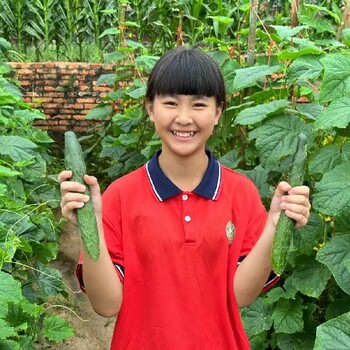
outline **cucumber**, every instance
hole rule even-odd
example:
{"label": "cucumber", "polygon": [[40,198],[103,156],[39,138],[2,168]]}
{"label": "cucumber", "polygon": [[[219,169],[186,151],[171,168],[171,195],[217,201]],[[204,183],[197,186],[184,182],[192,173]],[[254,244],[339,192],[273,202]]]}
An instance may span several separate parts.
{"label": "cucumber", "polygon": [[[91,259],[95,261],[98,260],[100,253],[98,228],[92,201],[91,199],[81,208],[77,209],[76,214],[81,238],[85,249]],[[66,170],[71,170],[73,174],[71,180],[83,184],[85,184],[83,177],[86,173],[86,167],[81,146],[74,131],[67,131],[65,134],[65,145],[64,150],[65,164]],[[86,186],[85,194],[90,195],[90,190],[88,186]]]}
{"label": "cucumber", "polygon": [[[284,211],[282,211],[277,224],[272,249],[272,269],[277,275],[281,275],[285,270],[287,263],[288,255],[294,231],[295,231],[295,222],[286,216]],[[298,135],[297,147],[293,157],[288,179],[288,183],[293,187],[298,186],[303,184],[306,166],[307,164],[307,137],[302,133]]]}

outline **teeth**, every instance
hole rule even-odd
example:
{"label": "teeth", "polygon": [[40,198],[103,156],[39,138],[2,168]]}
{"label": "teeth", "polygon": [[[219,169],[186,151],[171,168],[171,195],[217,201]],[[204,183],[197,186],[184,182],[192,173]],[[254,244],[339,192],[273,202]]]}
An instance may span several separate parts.
{"label": "teeth", "polygon": [[182,137],[192,137],[194,134],[193,130],[192,132],[183,132],[173,131],[173,133],[175,136]]}

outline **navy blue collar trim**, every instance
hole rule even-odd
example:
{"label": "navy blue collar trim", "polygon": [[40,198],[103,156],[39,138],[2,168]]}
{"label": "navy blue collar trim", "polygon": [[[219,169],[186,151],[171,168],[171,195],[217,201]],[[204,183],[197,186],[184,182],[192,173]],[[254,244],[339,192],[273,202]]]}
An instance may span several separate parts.
{"label": "navy blue collar trim", "polygon": [[[158,199],[162,201],[184,192],[176,186],[164,173],[159,166],[158,158],[161,152],[160,149],[152,158],[151,160],[146,163],[146,170],[153,190]],[[221,179],[221,167],[217,160],[215,159],[210,151],[206,151],[209,160],[209,164],[205,174],[201,182],[193,191],[195,193],[205,198],[215,200],[217,197]]]}

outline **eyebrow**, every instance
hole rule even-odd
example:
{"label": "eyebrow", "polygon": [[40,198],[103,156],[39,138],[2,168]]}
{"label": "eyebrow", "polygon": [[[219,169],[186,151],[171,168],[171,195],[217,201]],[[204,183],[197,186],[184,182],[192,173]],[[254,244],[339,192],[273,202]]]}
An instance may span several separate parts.
{"label": "eyebrow", "polygon": [[192,100],[203,99],[207,100],[211,97],[204,95],[188,95],[173,93],[175,94],[165,93],[167,94],[162,94],[158,96],[165,97],[175,97],[175,98],[179,96],[179,95],[190,96],[192,97]]}

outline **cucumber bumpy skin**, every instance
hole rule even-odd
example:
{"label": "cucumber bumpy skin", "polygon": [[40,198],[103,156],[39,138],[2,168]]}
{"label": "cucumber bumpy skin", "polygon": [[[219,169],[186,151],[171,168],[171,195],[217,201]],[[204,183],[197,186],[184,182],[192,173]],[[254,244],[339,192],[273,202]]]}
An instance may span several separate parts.
{"label": "cucumber bumpy skin", "polygon": [[[81,238],[86,251],[92,260],[97,261],[100,254],[99,237],[96,219],[92,201],[91,199],[81,208],[77,209],[76,214]],[[71,180],[83,184],[85,184],[83,177],[86,173],[86,167],[81,146],[74,131],[67,131],[65,134],[65,146],[64,150],[65,160],[65,166],[67,170],[71,170],[73,174]],[[86,186],[86,190],[84,193],[91,196],[89,186]]]}
{"label": "cucumber bumpy skin", "polygon": [[[281,275],[285,270],[287,263],[288,255],[294,231],[295,231],[295,221],[287,217],[284,210],[282,211],[277,224],[273,242],[272,255],[272,269],[277,275]],[[293,187],[298,186],[303,184],[307,160],[307,137],[302,133],[298,136],[297,147],[294,154],[288,179],[288,183]]]}

